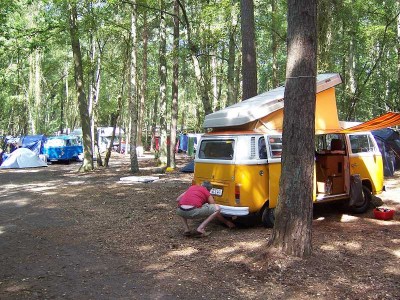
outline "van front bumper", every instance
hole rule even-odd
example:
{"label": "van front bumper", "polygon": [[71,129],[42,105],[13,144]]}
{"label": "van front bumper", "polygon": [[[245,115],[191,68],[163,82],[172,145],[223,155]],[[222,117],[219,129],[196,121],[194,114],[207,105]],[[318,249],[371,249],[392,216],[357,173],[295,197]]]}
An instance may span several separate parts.
{"label": "van front bumper", "polygon": [[245,216],[249,214],[249,207],[239,207],[231,206],[219,205],[221,209],[221,214],[227,216]]}

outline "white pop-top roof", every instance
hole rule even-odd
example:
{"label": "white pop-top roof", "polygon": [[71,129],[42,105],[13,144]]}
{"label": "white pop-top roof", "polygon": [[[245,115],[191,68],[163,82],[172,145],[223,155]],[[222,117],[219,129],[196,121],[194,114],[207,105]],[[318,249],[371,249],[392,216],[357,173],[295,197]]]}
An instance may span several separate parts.
{"label": "white pop-top roof", "polygon": [[[284,104],[283,97],[284,99],[284,86],[279,87],[225,108],[219,111],[210,114],[206,116],[203,125],[204,128],[226,127],[243,125],[261,118],[282,108]],[[321,74],[317,76],[317,93],[321,92],[334,86],[342,82],[340,75],[336,73],[330,73],[328,74]]]}

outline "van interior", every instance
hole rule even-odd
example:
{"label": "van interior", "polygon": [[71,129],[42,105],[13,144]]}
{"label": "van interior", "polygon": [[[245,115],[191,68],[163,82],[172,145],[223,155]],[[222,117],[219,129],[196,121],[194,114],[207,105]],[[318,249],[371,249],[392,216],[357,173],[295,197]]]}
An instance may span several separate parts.
{"label": "van interior", "polygon": [[346,153],[344,135],[336,134],[330,134],[326,135],[316,135],[316,170],[317,192],[318,195],[333,195],[342,194],[347,192],[345,176],[345,164],[348,164]]}

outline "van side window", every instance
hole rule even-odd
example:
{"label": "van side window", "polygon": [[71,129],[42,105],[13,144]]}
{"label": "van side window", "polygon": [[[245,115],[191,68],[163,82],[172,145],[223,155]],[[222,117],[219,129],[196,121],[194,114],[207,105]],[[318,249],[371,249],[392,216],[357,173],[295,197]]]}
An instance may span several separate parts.
{"label": "van side window", "polygon": [[258,140],[258,142],[259,158],[262,159],[266,159],[267,157],[267,151],[265,139],[266,138],[262,137]]}
{"label": "van side window", "polygon": [[315,140],[315,147],[317,154],[345,154],[345,146],[344,135],[342,134],[322,134],[320,135],[316,135]]}
{"label": "van side window", "polygon": [[374,152],[375,148],[373,143],[369,135],[349,135],[352,152],[353,153],[370,152]]}
{"label": "van side window", "polygon": [[270,153],[272,158],[281,158],[282,150],[282,137],[269,137],[269,141]]}
{"label": "van side window", "polygon": [[231,160],[233,159],[234,151],[234,140],[203,140],[201,143],[199,150],[199,158],[202,159],[216,159]]}

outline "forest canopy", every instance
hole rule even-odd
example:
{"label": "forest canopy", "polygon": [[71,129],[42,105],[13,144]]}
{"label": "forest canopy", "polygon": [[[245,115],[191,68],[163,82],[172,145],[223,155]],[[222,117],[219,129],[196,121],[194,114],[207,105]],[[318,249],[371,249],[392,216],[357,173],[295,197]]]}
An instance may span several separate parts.
{"label": "forest canopy", "polygon": [[[74,61],[68,21],[68,4],[75,3],[77,12],[77,36],[81,47],[84,89],[90,116],[95,126],[111,126],[115,117],[119,115],[118,126],[129,129],[131,109],[129,103],[136,106],[139,145],[148,142],[148,136],[161,121],[170,126],[173,113],[173,77],[174,61],[179,68],[177,108],[177,131],[202,132],[201,126],[205,114],[242,100],[241,15],[240,2],[231,0],[199,1],[160,1],[152,0],[120,1],[2,0],[0,4],[0,135],[52,134],[81,127],[74,73]],[[344,83],[337,88],[339,119],[349,121],[364,121],[388,111],[400,111],[400,35],[400,0],[391,0],[382,2],[353,0],[337,1],[320,0],[318,4],[318,73],[340,73]],[[254,19],[258,93],[263,92],[285,83],[287,8],[285,0],[254,1]],[[179,39],[174,48],[174,16],[179,19]],[[174,9],[174,4],[179,5],[179,17]],[[135,28],[132,21],[132,11],[135,11]],[[135,63],[132,68],[132,52],[135,52]],[[136,82],[132,86],[132,73]],[[164,29],[165,39],[160,34]],[[128,100],[134,95],[135,101]]]}

